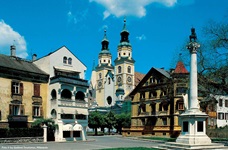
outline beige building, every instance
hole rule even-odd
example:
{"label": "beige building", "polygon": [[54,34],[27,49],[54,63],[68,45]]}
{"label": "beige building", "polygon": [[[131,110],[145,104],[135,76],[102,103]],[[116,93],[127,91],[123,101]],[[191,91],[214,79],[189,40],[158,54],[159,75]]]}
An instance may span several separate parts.
{"label": "beige building", "polygon": [[135,83],[135,79],[134,75],[135,71],[134,65],[135,61],[132,57],[132,47],[128,38],[129,34],[128,30],[126,28],[126,21],[125,19],[123,28],[120,34],[121,38],[120,42],[117,48],[117,57],[114,61],[115,65],[112,65],[112,55],[109,49],[109,41],[106,35],[106,30],[104,36],[104,37],[101,43],[102,47],[98,57],[98,62],[97,66],[93,68],[91,77],[91,81],[90,87],[91,91],[94,91],[91,100],[96,102],[98,106],[105,107],[109,107],[115,105],[117,99],[118,100],[123,101],[125,96],[129,94],[134,88]]}
{"label": "beige building", "polygon": [[34,120],[42,117],[46,117],[46,112],[47,92],[49,75],[41,70],[34,64],[30,61],[27,61],[20,58],[16,57],[16,48],[13,44],[11,47],[11,56],[8,56],[0,54],[0,114],[0,128],[5,128],[10,127],[14,128],[21,127],[29,127]]}
{"label": "beige building", "polygon": [[181,61],[179,61],[175,69],[168,72],[161,68],[151,68],[150,70],[129,95],[133,101],[131,102],[132,106],[131,128],[127,128],[123,129],[123,136],[140,136],[144,135],[161,136],[178,136],[181,130],[181,128],[178,122],[178,116],[185,110],[184,105],[183,94],[187,93],[188,83],[188,73]]}

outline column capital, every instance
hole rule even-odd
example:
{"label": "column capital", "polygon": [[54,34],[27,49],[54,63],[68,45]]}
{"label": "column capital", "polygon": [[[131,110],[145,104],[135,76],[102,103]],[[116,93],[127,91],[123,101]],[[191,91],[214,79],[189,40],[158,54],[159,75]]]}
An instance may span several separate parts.
{"label": "column capital", "polygon": [[188,42],[187,49],[189,49],[191,54],[193,54],[197,53],[197,50],[200,46],[200,44],[196,42],[190,42],[189,44]]}

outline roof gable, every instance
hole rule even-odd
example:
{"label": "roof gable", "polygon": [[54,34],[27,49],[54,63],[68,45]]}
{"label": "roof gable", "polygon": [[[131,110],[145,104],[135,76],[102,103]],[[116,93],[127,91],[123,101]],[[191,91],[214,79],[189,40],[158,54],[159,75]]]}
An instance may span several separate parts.
{"label": "roof gable", "polygon": [[145,84],[151,76],[160,76],[162,78],[167,78],[167,79],[171,78],[169,73],[163,69],[157,68],[152,67],[149,71],[139,83],[129,95],[133,95],[137,93],[138,90],[145,85]]}
{"label": "roof gable", "polygon": [[174,71],[174,73],[184,73],[182,74],[188,73],[188,72],[183,63],[184,62],[179,61],[178,62]]}

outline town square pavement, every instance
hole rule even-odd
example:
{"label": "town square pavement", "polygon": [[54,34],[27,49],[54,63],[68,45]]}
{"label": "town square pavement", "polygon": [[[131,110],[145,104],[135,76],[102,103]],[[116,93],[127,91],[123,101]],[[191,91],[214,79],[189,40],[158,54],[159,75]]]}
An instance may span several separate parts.
{"label": "town square pavement", "polygon": [[66,142],[57,142],[37,143],[33,143],[13,144],[0,144],[0,150],[12,150],[10,149],[19,150],[26,150],[24,149],[30,150],[34,150],[32,149],[39,150],[90,150],[101,149],[110,148],[129,147],[146,147],[150,148],[153,147],[157,147],[160,143],[155,142],[151,142],[147,140],[137,140],[137,138],[126,138],[119,135],[112,135],[108,136],[87,136],[88,140],[86,141]]}

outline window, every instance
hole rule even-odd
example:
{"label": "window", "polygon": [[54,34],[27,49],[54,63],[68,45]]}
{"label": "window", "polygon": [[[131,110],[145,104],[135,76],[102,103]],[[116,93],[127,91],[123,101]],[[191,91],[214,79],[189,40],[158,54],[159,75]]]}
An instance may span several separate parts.
{"label": "window", "polygon": [[73,137],[80,137],[80,131],[73,131]]}
{"label": "window", "polygon": [[67,64],[67,57],[65,55],[63,58],[63,63],[66,64]]}
{"label": "window", "polygon": [[61,119],[74,119],[74,115],[72,114],[61,114]]}
{"label": "window", "polygon": [[141,93],[140,94],[140,99],[145,99],[145,92]]}
{"label": "window", "polygon": [[185,121],[183,123],[183,129],[182,127],[183,131],[184,132],[188,132],[188,123],[189,122]]}
{"label": "window", "polygon": [[107,98],[107,102],[110,106],[112,102],[112,97],[110,96],[108,96]]}
{"label": "window", "polygon": [[118,66],[118,73],[121,73],[121,66]]}
{"label": "window", "polygon": [[162,117],[163,125],[167,125],[167,118],[163,118]]}
{"label": "window", "polygon": [[225,120],[228,120],[228,113],[225,113]]}
{"label": "window", "polygon": [[1,109],[0,112],[0,120],[2,120],[1,113]]}
{"label": "window", "polygon": [[225,100],[225,107],[228,107],[228,100]]}
{"label": "window", "polygon": [[131,73],[131,68],[132,67],[128,66],[128,73]]}
{"label": "window", "polygon": [[72,63],[72,58],[68,58],[68,64],[71,65]]}
{"label": "window", "polygon": [[186,87],[177,87],[176,90],[176,95],[180,95],[185,94],[187,90]]}
{"label": "window", "polygon": [[80,114],[76,114],[76,119],[82,120],[86,120],[86,115]]}
{"label": "window", "polygon": [[52,109],[51,114],[52,118],[55,119],[57,118],[57,114],[55,109]]}
{"label": "window", "polygon": [[85,96],[85,94],[83,92],[79,91],[76,93],[75,99],[78,100],[84,100]]}
{"label": "window", "polygon": [[102,74],[100,72],[99,74],[99,79],[103,78],[102,77]]}
{"label": "window", "polygon": [[40,95],[40,84],[34,84],[34,96],[35,96],[39,97]]}
{"label": "window", "polygon": [[203,132],[203,121],[198,121],[197,124],[197,132]]}
{"label": "window", "polygon": [[181,102],[178,102],[178,110],[184,110],[184,104],[181,100]]}
{"label": "window", "polygon": [[221,99],[219,99],[219,106],[222,107],[223,106],[222,102],[223,104],[223,100]]}
{"label": "window", "polygon": [[111,82],[111,78],[109,76],[108,80],[108,84],[112,83]]}
{"label": "window", "polygon": [[72,94],[71,91],[67,90],[69,89],[64,89],[61,93],[61,98],[64,99],[71,99]]}
{"label": "window", "polygon": [[33,114],[33,117],[38,117],[42,116],[42,106],[33,106],[33,112],[32,110]]}
{"label": "window", "polygon": [[23,83],[16,82],[12,82],[11,88],[12,88],[11,92],[13,93],[11,94],[19,94],[23,95]]}
{"label": "window", "polygon": [[24,105],[16,104],[10,104],[9,107],[9,115],[24,115]]}
{"label": "window", "polygon": [[55,89],[53,89],[51,93],[51,95],[52,99],[56,99],[57,98],[57,94]]}
{"label": "window", "polygon": [[69,138],[70,136],[70,131],[63,131],[63,138]]}
{"label": "window", "polygon": [[218,113],[218,119],[220,120],[224,120],[224,113]]}

